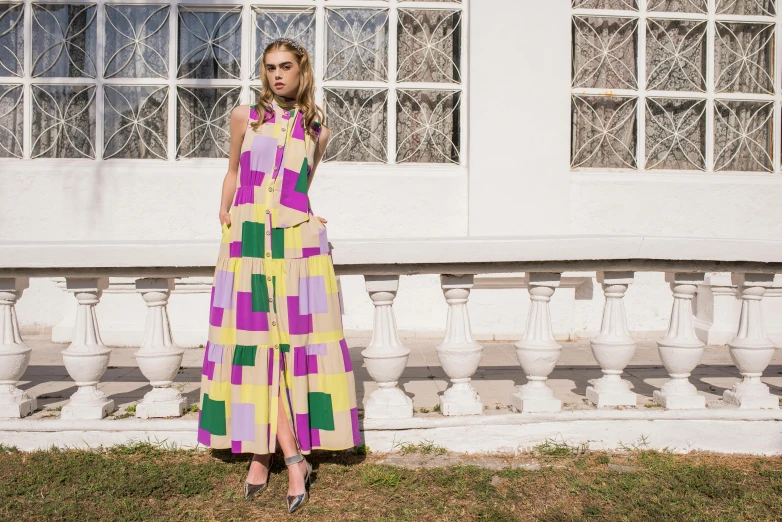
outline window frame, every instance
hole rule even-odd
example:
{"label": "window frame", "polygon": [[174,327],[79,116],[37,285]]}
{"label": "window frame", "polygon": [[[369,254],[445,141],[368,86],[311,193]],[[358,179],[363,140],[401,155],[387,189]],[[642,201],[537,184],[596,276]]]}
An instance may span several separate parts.
{"label": "window frame", "polygon": [[[592,9],[573,7],[576,2],[571,2],[570,24],[572,28],[576,17],[610,17],[635,19],[637,24],[637,89],[586,88],[573,86],[573,79],[571,74],[571,106],[575,97],[580,95],[615,96],[636,98],[636,168],[588,167],[573,166],[573,143],[572,138],[573,114],[571,107],[569,151],[570,171],[575,172],[593,173],[597,171],[654,174],[669,172],[678,174],[757,175],[779,174],[780,170],[781,133],[782,79],[780,46],[782,42],[782,1],[776,0],[774,16],[717,14],[717,0],[707,0],[707,13],[691,13],[656,11],[648,11],[649,0],[636,0],[637,10]],[[705,70],[706,84],[705,92],[691,91],[647,90],[646,66],[647,36],[647,19],[670,20],[689,20],[706,22],[706,66]],[[646,107],[648,98],[702,100],[706,101],[705,118],[705,166],[704,170],[692,169],[646,169]],[[717,23],[754,23],[771,25],[775,34],[770,41],[773,48],[773,93],[717,93],[715,89],[715,52]],[[715,106],[718,101],[772,102],[770,146],[771,170],[715,170]],[[571,42],[571,49],[575,49],[575,42]],[[574,58],[571,52],[571,69]]]}
{"label": "window frame", "polygon": [[[316,102],[323,107],[324,88],[387,88],[387,163],[334,161],[328,162],[347,165],[391,166],[395,167],[432,165],[439,167],[464,168],[468,163],[467,93],[469,0],[452,1],[387,0],[90,0],[0,0],[1,4],[23,4],[24,76],[0,76],[0,85],[23,85],[23,158],[0,158],[0,163],[31,161],[32,131],[32,85],[53,84],[95,85],[95,158],[37,158],[33,161],[82,162],[99,163],[139,162],[144,165],[167,165],[191,161],[224,163],[225,158],[177,158],[177,87],[240,87],[239,105],[253,103],[251,87],[260,82],[252,78],[253,52],[255,44],[255,8],[315,8],[315,30],[314,71],[316,79]],[[93,78],[32,77],[32,4],[96,4],[97,43],[94,57],[98,74]],[[461,83],[396,82],[398,9],[444,9],[461,11],[461,61],[458,65],[461,73]],[[104,78],[105,6],[112,5],[169,5],[168,28],[168,78]],[[326,8],[384,8],[389,10],[388,81],[368,81],[354,82],[323,79],[326,41],[325,12]],[[397,89],[404,89],[460,91],[459,116],[459,163],[396,163]],[[167,159],[104,158],[105,90],[106,86],[167,86],[168,111],[167,116]],[[179,6],[217,10],[237,6],[241,7],[241,71],[239,79],[177,79],[178,54]]]}

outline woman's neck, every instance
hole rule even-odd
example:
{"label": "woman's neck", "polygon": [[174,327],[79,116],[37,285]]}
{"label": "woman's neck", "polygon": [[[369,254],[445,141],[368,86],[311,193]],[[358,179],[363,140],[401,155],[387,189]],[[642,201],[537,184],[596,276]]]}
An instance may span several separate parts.
{"label": "woman's neck", "polygon": [[295,108],[297,104],[296,98],[290,97],[286,97],[273,93],[273,99],[281,108],[289,110]]}

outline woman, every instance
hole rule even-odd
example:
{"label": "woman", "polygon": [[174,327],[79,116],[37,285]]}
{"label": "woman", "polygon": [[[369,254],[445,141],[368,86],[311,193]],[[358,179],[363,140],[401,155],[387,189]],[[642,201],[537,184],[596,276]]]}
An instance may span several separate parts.
{"label": "woman", "polygon": [[307,51],[295,41],[283,37],[266,46],[262,59],[263,70],[261,92],[255,105],[236,107],[231,114],[229,167],[223,183],[220,213],[223,234],[212,290],[209,336],[203,363],[198,441],[213,448],[229,448],[235,453],[253,453],[244,487],[244,497],[250,499],[267,487],[271,457],[278,441],[288,468],[289,483],[286,503],[290,514],[307,502],[312,466],[302,457],[313,449],[345,450],[360,443],[354,379],[340,314],[340,300],[323,218],[312,215],[307,193],[330,136],[330,130],[322,124],[324,113],[315,103],[313,71]]}

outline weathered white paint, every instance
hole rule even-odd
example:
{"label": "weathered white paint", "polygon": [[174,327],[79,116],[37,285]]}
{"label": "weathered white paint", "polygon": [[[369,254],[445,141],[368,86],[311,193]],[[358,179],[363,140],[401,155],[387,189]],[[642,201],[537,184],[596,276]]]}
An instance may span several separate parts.
{"label": "weathered white paint", "polygon": [[477,392],[469,382],[480,364],[483,348],[472,337],[467,306],[468,297],[474,282],[474,275],[463,275],[457,276],[441,275],[441,285],[448,307],[445,336],[443,340],[436,348],[439,361],[443,370],[449,378],[452,384],[439,399],[442,415],[459,415],[482,414],[483,405]]}
{"label": "weathered white paint", "polygon": [[[693,450],[766,455],[782,455],[782,410],[744,410],[724,408],[713,410],[670,411],[636,410],[596,410],[566,411],[553,414],[511,414],[472,416],[365,420],[362,424],[362,441],[374,452],[382,453],[391,452],[400,441],[413,443],[429,441],[453,451],[471,453],[484,452],[515,453],[531,449],[538,444],[553,439],[575,445],[585,444],[593,450],[619,450],[635,446],[652,449],[686,452]],[[17,446],[22,451],[46,449],[52,446],[84,448],[126,443],[138,440],[185,448],[202,447],[196,441],[197,419],[142,419],[129,418],[110,421],[69,421],[58,419],[21,419],[4,421],[0,426],[0,443]]]}
{"label": "weathered white paint", "polygon": [[598,282],[602,285],[606,300],[605,302],[600,334],[590,340],[592,351],[604,375],[586,389],[587,399],[598,407],[611,406],[635,406],[637,399],[628,381],[621,379],[621,375],[634,354],[636,345],[627,328],[623,299],[628,287],[633,281],[633,272],[598,272]]}
{"label": "weathered white paint", "polygon": [[[537,2],[533,17],[527,3],[516,0],[478,1],[466,3],[465,27],[469,28],[466,51],[465,135],[467,166],[321,164],[311,191],[313,211],[327,218],[330,240],[372,238],[495,237],[499,240],[480,247],[500,259],[506,249],[501,238],[574,234],[631,234],[637,236],[680,236],[680,244],[672,247],[674,255],[688,241],[708,242],[712,238],[752,238],[776,241],[782,236],[782,177],[778,174],[571,171],[569,164],[571,68],[571,8],[569,2]],[[171,254],[170,241],[205,241],[204,259],[215,261],[220,230],[216,214],[226,160],[143,161],[15,160],[0,160],[2,178],[0,240],[51,241],[103,240],[122,244],[137,240],[160,240],[156,253],[161,260]],[[529,301],[525,288],[474,289],[471,299],[472,326],[475,339],[518,339],[523,332]],[[400,332],[441,337],[445,306],[433,276],[402,276],[396,311]],[[550,302],[555,339],[591,336],[598,332],[603,299],[594,278],[586,285],[559,289]],[[33,280],[17,310],[22,328],[56,326],[53,337],[68,342],[75,313],[73,300],[48,280]],[[628,327],[634,337],[664,332],[672,299],[659,274],[638,273],[632,291],[625,298]],[[110,286],[97,310],[106,344],[139,345],[143,334],[143,312],[132,295],[113,294]],[[182,347],[204,343],[208,302],[204,293],[179,294],[175,289],[169,305],[173,334]],[[373,315],[360,276],[344,276],[345,328],[370,333]],[[782,300],[770,290],[763,302],[769,337],[782,344]],[[57,251],[55,263],[81,259],[95,251],[74,246],[70,254]],[[405,258],[409,251],[393,252],[377,244],[377,255]],[[747,249],[726,245],[726,254],[747,255]],[[442,251],[445,256],[463,255],[461,245]],[[593,254],[603,254],[607,246],[594,243]],[[540,252],[531,243],[525,247],[532,258]],[[336,260],[347,246],[335,249]],[[542,241],[557,244],[550,236]],[[182,257],[196,255],[189,249]]]}

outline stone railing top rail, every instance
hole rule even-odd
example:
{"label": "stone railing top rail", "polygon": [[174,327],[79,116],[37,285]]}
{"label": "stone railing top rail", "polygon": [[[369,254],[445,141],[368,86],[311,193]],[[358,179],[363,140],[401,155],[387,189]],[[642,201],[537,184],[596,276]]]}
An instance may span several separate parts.
{"label": "stone railing top rail", "polygon": [[[705,238],[597,235],[563,235],[558,236],[389,239],[337,239],[332,241],[334,262],[337,273],[346,274],[482,273],[524,271],[631,270],[638,271],[749,271],[771,273],[782,273],[782,241],[725,238],[721,239]],[[0,241],[0,276],[33,276],[94,275],[178,277],[212,275],[217,256],[218,241],[82,241],[18,242]]]}

